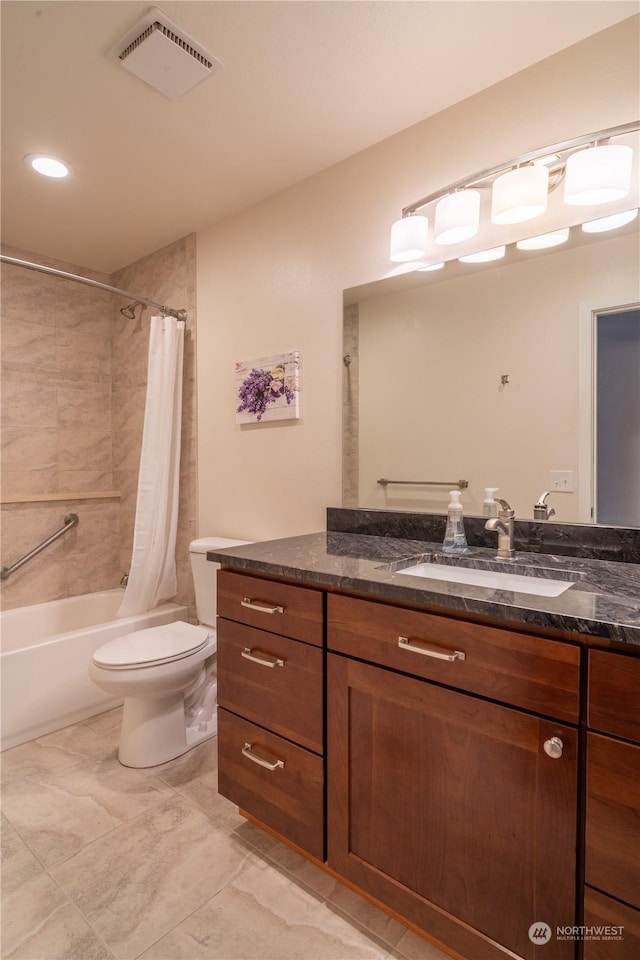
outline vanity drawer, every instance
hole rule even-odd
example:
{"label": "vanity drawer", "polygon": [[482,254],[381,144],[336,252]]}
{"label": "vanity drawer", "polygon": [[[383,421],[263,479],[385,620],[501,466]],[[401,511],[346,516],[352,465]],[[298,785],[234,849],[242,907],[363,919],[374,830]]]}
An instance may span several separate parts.
{"label": "vanity drawer", "polygon": [[325,860],[324,825],[324,764],[322,758],[221,708],[218,712],[218,788],[220,793],[265,825],[320,860]]}
{"label": "vanity drawer", "polygon": [[319,646],[323,646],[323,592],[309,588],[296,586],[219,569],[217,576],[217,610],[219,616]]}
{"label": "vanity drawer", "polygon": [[323,754],[323,651],[319,647],[219,618],[217,628],[218,685],[218,701],[220,705],[253,721],[318,753]]}
{"label": "vanity drawer", "polygon": [[505,629],[494,628],[372,601],[328,595],[328,647],[332,650],[504,702],[576,724],[579,714],[579,647],[566,643],[528,635]]}
{"label": "vanity drawer", "polygon": [[585,891],[584,908],[584,925],[588,927],[615,927],[619,928],[615,933],[610,930],[608,936],[620,936],[622,939],[607,939],[606,933],[587,937],[584,943],[584,960],[636,960],[640,955],[640,912],[587,887]]}
{"label": "vanity drawer", "polygon": [[587,739],[587,784],[585,882],[640,909],[640,746],[590,732]]}
{"label": "vanity drawer", "polygon": [[640,742],[640,657],[630,656],[602,650],[591,650],[589,656],[589,681],[588,724],[590,728],[624,738]]}

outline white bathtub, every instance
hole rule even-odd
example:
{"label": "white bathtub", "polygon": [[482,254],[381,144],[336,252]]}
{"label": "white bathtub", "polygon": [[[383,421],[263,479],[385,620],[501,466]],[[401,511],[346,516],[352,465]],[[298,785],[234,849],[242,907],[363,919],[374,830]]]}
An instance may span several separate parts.
{"label": "white bathtub", "polygon": [[107,710],[121,702],[102,691],[89,679],[87,671],[92,655],[98,647],[110,640],[141,629],[187,618],[187,607],[165,602],[149,613],[117,620],[116,615],[124,593],[122,588],[2,611],[0,615],[1,645],[0,661],[1,681],[1,734],[0,749],[4,750]]}

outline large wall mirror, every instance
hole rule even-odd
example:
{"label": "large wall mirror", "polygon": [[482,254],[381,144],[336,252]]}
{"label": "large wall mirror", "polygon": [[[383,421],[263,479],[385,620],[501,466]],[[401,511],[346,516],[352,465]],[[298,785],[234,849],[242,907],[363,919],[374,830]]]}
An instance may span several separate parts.
{"label": "large wall mirror", "polygon": [[589,235],[573,227],[569,242],[553,250],[525,253],[510,246],[503,260],[476,266],[451,261],[440,272],[412,272],[344,291],[344,505],[444,513],[451,482],[466,481],[461,498],[467,514],[481,515],[485,487],[494,487],[515,508],[517,519],[533,519],[533,506],[544,491],[552,490],[546,501],[558,522],[595,522],[640,528],[640,249],[637,220],[615,232]]}

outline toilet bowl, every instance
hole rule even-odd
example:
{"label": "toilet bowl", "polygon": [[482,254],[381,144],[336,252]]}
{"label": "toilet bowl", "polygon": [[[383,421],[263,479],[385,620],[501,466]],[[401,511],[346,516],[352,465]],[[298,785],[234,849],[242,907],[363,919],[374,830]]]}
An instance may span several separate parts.
{"label": "toilet bowl", "polygon": [[176,758],[217,733],[216,629],[216,572],[219,565],[206,560],[206,551],[248,543],[244,541],[216,538],[201,538],[190,543],[190,556],[195,588],[197,612],[200,626],[179,621],[134,632],[105,644],[94,653],[88,675],[99,688],[124,699],[118,758],[123,765],[137,768],[154,766]]}

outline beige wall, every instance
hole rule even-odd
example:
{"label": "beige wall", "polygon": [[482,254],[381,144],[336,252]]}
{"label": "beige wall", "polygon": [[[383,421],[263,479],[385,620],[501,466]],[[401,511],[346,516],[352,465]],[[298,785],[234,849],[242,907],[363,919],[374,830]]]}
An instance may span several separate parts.
{"label": "beige wall", "polygon": [[[199,533],[265,539],[325,529],[325,507],[341,502],[342,340],[342,289],[383,277],[388,272],[388,230],[404,205],[455,180],[531,149],[638,118],[638,23],[625,21],[303,182],[229,220],[197,233],[199,461]],[[234,362],[293,349],[302,351],[302,416],[299,422],[238,427],[235,422]]]}
{"label": "beige wall", "polygon": [[[3,263],[2,268],[2,497],[23,500],[2,505],[2,564],[9,565],[61,527],[65,513],[77,513],[81,523],[2,584],[2,607],[7,608],[115,587],[130,564],[145,397],[150,308],[138,309],[136,321],[125,320],[118,310],[125,302],[105,292]],[[190,615],[195,616],[187,547],[196,527],[195,306],[195,238],[193,234],[108,277],[3,246],[3,253],[95,279],[189,311],[185,344],[180,510],[177,550],[179,601],[191,604]],[[75,499],[73,493],[117,490],[122,498]],[[27,501],[30,496],[69,493],[63,501]]]}
{"label": "beige wall", "polygon": [[[580,521],[578,510],[581,483],[590,486],[591,476],[579,476],[579,345],[584,311],[620,307],[639,300],[639,262],[638,233],[622,236],[605,235],[596,243],[572,249],[559,249],[528,259],[481,268],[449,280],[432,275],[432,283],[359,302],[359,504],[367,507],[444,512],[449,499],[447,487],[380,487],[378,477],[420,480],[469,480],[461,498],[466,513],[481,514],[484,487],[496,485],[521,518],[533,519],[533,506],[542,491],[550,489],[550,470],[573,470],[574,492],[549,497],[558,521]],[[507,385],[501,383],[502,374],[510,377]]]}

